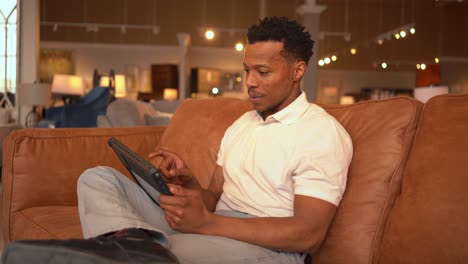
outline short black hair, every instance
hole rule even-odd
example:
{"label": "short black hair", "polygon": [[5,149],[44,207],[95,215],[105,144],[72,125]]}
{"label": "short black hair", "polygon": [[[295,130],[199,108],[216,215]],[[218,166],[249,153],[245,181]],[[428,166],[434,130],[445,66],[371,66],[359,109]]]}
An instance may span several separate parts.
{"label": "short black hair", "polygon": [[278,17],[275,16],[271,17],[267,17],[259,21],[260,22],[249,27],[247,35],[249,44],[253,44],[257,42],[270,41],[274,41],[283,42],[285,54],[285,56],[290,56],[296,59],[305,61],[307,64],[313,53],[314,42],[311,38],[309,32],[305,31],[305,27],[295,21],[291,21],[286,17]]}

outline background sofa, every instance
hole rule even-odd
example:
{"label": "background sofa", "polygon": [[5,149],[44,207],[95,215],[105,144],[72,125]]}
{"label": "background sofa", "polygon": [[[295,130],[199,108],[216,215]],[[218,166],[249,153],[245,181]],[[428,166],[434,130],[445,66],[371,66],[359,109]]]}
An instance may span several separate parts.
{"label": "background sofa", "polygon": [[[312,257],[314,263],[468,263],[468,95],[446,95],[433,98],[424,105],[410,98],[400,97],[379,101],[369,101],[346,106],[324,105],[325,109],[339,120],[350,134],[354,145],[354,154],[349,173],[347,189],[323,245]],[[53,129],[26,129],[13,132],[4,143],[3,177],[2,226],[5,242],[22,239],[78,238],[82,236],[77,210],[76,183],[78,177],[87,168],[99,165],[113,166],[125,173],[124,169],[105,142],[114,135],[142,155],[146,155],[159,146],[179,153],[187,162],[203,186],[207,186],[210,180],[220,142],[226,128],[239,116],[250,108],[249,102],[220,98],[208,100],[185,100],[177,110],[168,127],[151,126],[131,128]]]}
{"label": "background sofa", "polygon": [[182,101],[170,101],[160,100],[149,103],[140,101],[122,98],[123,99],[117,99],[109,104],[106,114],[99,115],[97,118],[97,127],[129,127],[150,125],[157,126],[168,126],[173,114]]}

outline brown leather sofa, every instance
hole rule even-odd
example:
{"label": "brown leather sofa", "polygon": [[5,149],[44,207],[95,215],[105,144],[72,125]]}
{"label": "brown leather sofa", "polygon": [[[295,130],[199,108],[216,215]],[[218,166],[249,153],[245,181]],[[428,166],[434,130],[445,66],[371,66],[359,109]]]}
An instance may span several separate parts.
{"label": "brown leather sofa", "polygon": [[[354,146],[354,153],[345,194],[323,245],[312,257],[314,263],[468,263],[468,95],[447,95],[434,98],[424,105],[410,98],[402,97],[379,101],[369,101],[347,106],[325,105],[325,109],[339,120],[351,135]],[[2,222],[3,233],[5,242],[22,239],[78,238],[82,236],[77,209],[76,183],[79,176],[85,169],[99,165],[113,166],[125,173],[124,169],[106,143],[109,136],[115,136],[142,155],[146,155],[158,146],[178,152],[187,162],[203,185],[207,186],[215,161],[220,141],[226,128],[239,116],[250,108],[249,103],[235,99],[186,100],[177,110],[168,127],[105,128],[91,129],[26,129],[13,132],[4,143]]]}

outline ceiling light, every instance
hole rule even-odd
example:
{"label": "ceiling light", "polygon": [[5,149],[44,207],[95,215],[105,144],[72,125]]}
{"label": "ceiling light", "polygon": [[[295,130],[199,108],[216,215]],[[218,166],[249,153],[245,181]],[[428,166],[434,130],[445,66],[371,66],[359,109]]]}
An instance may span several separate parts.
{"label": "ceiling light", "polygon": [[353,48],[351,50],[350,48],[350,52],[353,56],[354,55],[357,53],[357,49]]}
{"label": "ceiling light", "polygon": [[387,65],[384,61],[381,65],[382,68],[385,69],[387,68]]}
{"label": "ceiling light", "polygon": [[322,59],[318,61],[318,65],[320,66],[324,66],[325,62],[324,63],[323,59]]}
{"label": "ceiling light", "polygon": [[214,31],[212,30],[206,30],[205,34],[205,38],[209,40],[210,40],[214,39],[215,35]]}
{"label": "ceiling light", "polygon": [[237,44],[236,42],[235,49],[240,52],[241,51],[244,49],[244,45],[240,42],[238,42]]}
{"label": "ceiling light", "polygon": [[329,57],[326,57],[324,60],[325,64],[329,64],[331,61]]}
{"label": "ceiling light", "polygon": [[425,70],[426,69],[426,65],[425,64],[421,64],[421,70]]}
{"label": "ceiling light", "polygon": [[332,61],[336,61],[337,60],[337,56],[333,55],[331,58]]}
{"label": "ceiling light", "polygon": [[439,63],[440,61],[438,57],[435,57],[434,59],[435,63]]}

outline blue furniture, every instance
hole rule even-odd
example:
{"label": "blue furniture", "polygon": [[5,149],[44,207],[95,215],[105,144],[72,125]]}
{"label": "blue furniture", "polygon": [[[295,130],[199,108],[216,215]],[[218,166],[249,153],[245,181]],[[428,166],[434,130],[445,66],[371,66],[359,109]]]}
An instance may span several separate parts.
{"label": "blue furniture", "polygon": [[96,86],[87,94],[74,103],[63,105],[65,106],[47,108],[45,111],[45,120],[40,122],[39,127],[71,128],[86,127],[97,127],[97,115],[106,115],[106,111],[110,98],[109,93],[110,89],[107,87],[102,87]]}

